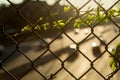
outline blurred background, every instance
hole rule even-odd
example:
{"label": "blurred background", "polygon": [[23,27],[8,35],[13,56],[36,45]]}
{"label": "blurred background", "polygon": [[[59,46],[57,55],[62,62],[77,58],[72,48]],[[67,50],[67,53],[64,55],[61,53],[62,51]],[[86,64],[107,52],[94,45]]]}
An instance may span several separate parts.
{"label": "blurred background", "polygon": [[[104,80],[109,78],[109,74],[113,72],[109,65],[110,57],[110,53],[114,48],[117,43],[119,43],[120,38],[120,34],[119,29],[120,31],[119,13],[120,7],[119,0],[83,0],[85,1],[77,0],[0,0],[0,62],[0,68],[1,66],[0,72],[0,76],[1,80],[58,80]],[[80,29],[79,27],[74,27],[74,23],[76,19],[80,18],[84,19],[84,16],[89,10],[91,17],[96,9],[96,8],[105,10],[103,11],[98,10],[99,14],[105,11],[106,13],[109,11],[114,9],[118,11],[113,18],[110,18],[108,23],[105,23],[105,21],[101,21],[99,24],[96,20],[95,23],[90,25],[81,25]],[[65,28],[61,29],[54,27],[53,21],[58,22],[56,21],[62,20],[63,23],[69,19],[69,17],[73,19],[65,25]],[[26,26],[35,27],[37,24],[40,28],[40,30],[36,30],[23,32],[21,30]],[[110,80],[119,80],[120,70],[114,74],[114,77],[110,77]],[[47,22],[49,23],[49,27],[45,31],[45,27],[42,25]],[[68,4],[72,8],[66,12],[64,11],[65,7],[69,9]]]}

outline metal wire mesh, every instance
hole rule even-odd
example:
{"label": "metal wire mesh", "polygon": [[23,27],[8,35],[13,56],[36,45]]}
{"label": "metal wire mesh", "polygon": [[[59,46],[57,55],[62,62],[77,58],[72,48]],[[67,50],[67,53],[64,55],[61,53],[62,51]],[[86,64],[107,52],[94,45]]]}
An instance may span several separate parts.
{"label": "metal wire mesh", "polygon": [[[111,53],[109,49],[112,46],[119,42],[120,34],[119,29],[120,31],[119,23],[119,19],[116,15],[113,19],[108,16],[108,12],[113,9],[116,5],[119,5],[119,0],[117,0],[113,3],[111,4],[107,3],[105,4],[109,4],[107,8],[101,5],[100,1],[96,0],[85,0],[87,1],[80,4],[83,4],[79,6],[75,6],[73,2],[77,3],[76,4],[81,2],[81,0],[73,1],[71,0],[67,0],[63,1],[63,3],[72,6],[72,10],[75,12],[69,12],[65,14],[63,11],[64,7],[65,6],[60,7],[60,3],[62,3],[62,0],[56,0],[55,3],[50,6],[46,3],[43,1],[37,0],[31,1],[33,0],[24,0],[24,2],[20,4],[14,4],[12,0],[6,0],[10,5],[10,6],[2,9],[2,7],[0,15],[1,15],[0,32],[0,46],[5,45],[1,48],[4,49],[1,53],[0,51],[1,57],[0,55],[1,60],[0,65],[0,79],[3,80],[97,80],[95,79],[102,80],[119,80],[119,68],[114,71],[111,70],[109,66],[109,62]],[[94,3],[98,8],[98,13],[100,13],[99,10],[100,8],[104,12],[109,21],[107,24],[102,21],[100,23],[96,21],[95,23],[91,25],[84,21],[82,22],[84,22],[86,26],[82,26],[81,29],[76,28],[72,27],[75,20],[79,18],[82,19],[86,17],[84,17],[87,13],[91,13],[91,17],[92,15],[92,11],[94,14],[94,8],[90,8],[89,10],[85,11],[84,10],[85,7],[91,3],[91,2],[95,2]],[[69,17],[73,17],[65,26],[64,28],[60,29],[58,29],[54,28],[52,23],[53,21],[57,23],[58,25],[58,20],[62,20],[66,21]],[[43,28],[42,26],[40,30],[34,30],[37,25],[41,26],[44,22],[49,22],[51,27],[44,31],[44,26]],[[21,32],[21,30],[25,25],[29,25],[31,27],[31,31],[29,32]],[[104,41],[100,34],[104,37],[106,42],[104,42]],[[97,44],[101,44],[95,48],[93,47]],[[43,17],[43,21],[38,20]],[[91,43],[93,43],[92,47],[91,48]],[[63,27],[60,24],[59,27]],[[96,43],[94,41],[98,42]],[[56,15],[59,14],[58,16]]]}

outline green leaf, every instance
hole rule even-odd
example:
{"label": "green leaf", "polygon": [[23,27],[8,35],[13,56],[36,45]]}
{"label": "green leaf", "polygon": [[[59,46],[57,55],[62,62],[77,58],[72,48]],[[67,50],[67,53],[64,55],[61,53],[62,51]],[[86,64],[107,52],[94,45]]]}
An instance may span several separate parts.
{"label": "green leaf", "polygon": [[65,26],[65,24],[63,20],[58,20],[57,22],[55,21],[53,22],[53,26],[59,29],[60,29]]}
{"label": "green leaf", "polygon": [[81,24],[79,23],[74,23],[74,25],[73,26],[77,28],[80,28],[81,26]]}
{"label": "green leaf", "polygon": [[25,31],[23,27],[21,30],[21,32],[24,32]]}
{"label": "green leaf", "polygon": [[64,21],[63,20],[59,20],[56,22],[60,23]]}
{"label": "green leaf", "polygon": [[29,25],[24,26],[21,30],[21,32],[31,31],[31,26]]}
{"label": "green leaf", "polygon": [[67,12],[71,10],[71,6],[69,5],[64,7],[64,12]]}
{"label": "green leaf", "polygon": [[73,23],[75,24],[72,26],[77,27],[77,23]]}
{"label": "green leaf", "polygon": [[105,18],[105,22],[108,23],[109,21],[109,19],[107,18]]}
{"label": "green leaf", "polygon": [[38,25],[36,25],[35,28],[35,30],[41,30],[40,26]]}
{"label": "green leaf", "polygon": [[41,17],[40,16],[39,21],[42,21],[43,19],[43,17]]}
{"label": "green leaf", "polygon": [[111,68],[113,70],[117,69],[116,68],[115,63],[112,63]]}
{"label": "green leaf", "polygon": [[49,22],[47,22],[42,25],[45,31],[46,29],[47,31],[48,26],[49,28],[50,26]]}
{"label": "green leaf", "polygon": [[80,18],[79,18],[77,19],[76,19],[73,26],[79,28],[81,27],[82,22]]}
{"label": "green leaf", "polygon": [[111,59],[109,63],[110,66],[112,70],[115,70],[116,68],[116,64],[114,60],[115,59]]}
{"label": "green leaf", "polygon": [[66,26],[65,25],[65,23],[62,22],[58,24],[61,26],[62,27]]}
{"label": "green leaf", "polygon": [[120,58],[120,44],[119,42],[116,46],[115,53],[116,57],[119,58]]}

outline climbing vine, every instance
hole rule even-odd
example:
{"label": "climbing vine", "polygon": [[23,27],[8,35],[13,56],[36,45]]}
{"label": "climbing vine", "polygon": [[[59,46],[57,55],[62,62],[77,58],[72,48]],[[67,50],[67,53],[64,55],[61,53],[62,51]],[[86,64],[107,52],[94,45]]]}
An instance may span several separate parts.
{"label": "climbing vine", "polygon": [[[73,23],[73,27],[77,28],[81,28],[82,25],[91,25],[96,23],[101,24],[103,22],[108,23],[110,19],[111,19],[117,16],[118,18],[120,14],[120,8],[116,9],[111,9],[107,11],[106,11],[99,7],[97,7],[94,11],[90,11],[89,8],[86,13],[85,12],[82,16],[80,15],[76,15],[79,16],[75,18],[70,16],[67,20],[61,19],[56,20],[52,22],[44,22],[44,23],[40,25],[36,25],[31,27],[31,25],[27,24],[29,25],[24,26],[21,30],[21,32],[26,32],[34,30],[41,30],[42,27],[45,31],[49,29],[48,28],[52,27],[54,28],[61,29],[65,27],[67,23],[68,24],[72,19]],[[115,50],[111,52],[111,59],[109,63],[109,64],[112,70],[114,70],[118,67],[120,66],[120,44],[118,44],[115,48]],[[75,11],[70,5],[66,6],[65,6],[63,10],[63,14],[64,13],[71,11],[73,13],[75,13],[76,9]],[[44,20],[43,17],[40,17],[39,20],[39,22],[42,22]],[[55,14],[58,15],[62,13],[58,13],[60,11],[57,11],[57,13],[58,14],[54,13]]]}

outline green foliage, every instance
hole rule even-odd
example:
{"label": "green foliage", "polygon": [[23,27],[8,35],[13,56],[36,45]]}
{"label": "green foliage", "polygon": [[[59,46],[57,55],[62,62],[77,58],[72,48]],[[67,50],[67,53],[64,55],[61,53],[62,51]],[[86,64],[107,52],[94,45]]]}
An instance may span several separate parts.
{"label": "green foliage", "polygon": [[73,26],[77,28],[80,28],[81,26],[82,21],[81,20],[79,17],[78,19],[76,19]]}
{"label": "green foliage", "polygon": [[68,5],[64,7],[64,12],[67,12],[71,10],[72,9],[70,5]]}
{"label": "green foliage", "polygon": [[117,13],[120,14],[120,8],[118,8]]}
{"label": "green foliage", "polygon": [[108,17],[113,18],[111,17],[115,17],[114,16],[117,11],[118,10],[112,9],[111,9],[106,13],[108,13]]}
{"label": "green foliage", "polygon": [[116,61],[112,58],[109,63],[110,66],[112,70],[115,70],[116,68]]}
{"label": "green foliage", "polygon": [[84,14],[82,21],[83,21],[82,24],[84,24],[91,25],[94,21],[94,15],[91,15],[89,11],[85,16]]}
{"label": "green foliage", "polygon": [[41,30],[40,26],[38,25],[36,25],[35,28],[35,30]]}
{"label": "green foliage", "polygon": [[[104,21],[106,19],[107,19],[104,13],[100,13],[102,14],[99,14],[99,16],[97,20],[98,20],[98,23],[100,23]],[[106,22],[108,22],[107,20]]]}
{"label": "green foliage", "polygon": [[28,25],[24,26],[21,30],[21,32],[24,32],[31,31],[31,29],[30,25]]}
{"label": "green foliage", "polygon": [[[111,9],[107,11],[107,12],[102,9],[101,7],[96,7],[98,8],[94,9],[95,11],[91,13],[90,8],[89,6],[88,8],[88,12],[84,14],[84,15],[79,18],[79,17],[74,20],[73,27],[81,28],[81,25],[86,25],[84,26],[89,25],[91,25],[95,23],[99,23],[99,24],[103,22],[109,23],[107,22],[109,22],[109,18],[113,18],[115,15],[116,14],[120,14],[120,8],[117,9],[119,10],[113,9]],[[37,30],[41,30],[41,28],[42,26],[44,30],[46,30],[51,27],[49,26],[52,24],[54,28],[61,29],[73,19],[73,17],[69,17],[65,22],[63,19],[56,20],[58,21],[54,21],[51,23],[52,22],[47,22],[40,24],[42,25],[37,25],[34,27],[36,31]],[[71,11],[75,12],[75,9],[74,11],[70,5],[67,6],[65,6],[63,10],[64,10],[63,13],[70,11],[73,12]],[[32,29],[30,25],[26,25],[28,26],[24,26],[21,30],[23,32],[27,31],[31,31],[31,29]],[[51,15],[54,16],[54,17],[59,15],[60,14],[61,14],[59,10],[58,10],[53,14]],[[38,21],[40,22],[43,21],[44,18],[42,17],[40,17]],[[101,6],[103,5],[102,3]]]}
{"label": "green foliage", "polygon": [[46,30],[47,30],[48,27],[50,27],[50,23],[48,22],[47,22],[43,24],[42,25],[45,31]]}
{"label": "green foliage", "polygon": [[57,20],[59,21],[54,21],[53,24],[53,26],[59,29],[63,28],[65,26],[65,22],[62,20]]}
{"label": "green foliage", "polygon": [[[109,23],[108,22],[110,21],[108,20],[116,16],[116,13],[119,17],[120,13],[120,8],[116,9],[118,10],[114,9],[111,9],[107,11],[104,11],[101,7],[97,7],[94,11],[95,12],[90,11],[90,7],[89,7],[87,12],[81,16],[81,15],[76,18],[70,16],[67,20],[66,18],[66,21],[62,19],[61,18],[52,22],[45,22],[42,20],[45,18],[41,17],[39,18],[38,22],[42,22],[42,21],[45,23],[40,24],[42,25],[37,25],[33,27],[33,26],[28,25],[24,26],[21,30],[21,32],[25,32],[29,31],[29,32],[33,30],[42,30],[40,29],[48,30],[48,28],[53,27],[59,29],[60,29],[64,28],[66,24],[68,24],[71,20],[75,20],[73,22],[73,27],[77,28],[81,28],[82,25],[85,26],[91,25],[95,23],[99,23],[99,24],[103,22]],[[112,70],[114,70],[118,67],[120,67],[120,44],[118,44],[115,48],[115,50],[111,52],[111,56],[112,55],[111,57],[110,55],[111,59],[109,63],[110,66]],[[71,11],[72,13],[73,11],[73,13],[77,11],[78,10],[73,10],[71,6],[69,5],[67,6],[65,6],[63,10],[63,13]],[[62,13],[62,11],[61,13],[58,9],[56,12],[52,13],[50,13],[52,17],[60,16],[58,15]],[[101,6],[103,5],[102,3]],[[66,16],[65,14],[64,16]]]}
{"label": "green foliage", "polygon": [[[32,31],[32,27],[29,25],[24,26],[21,30],[21,32],[31,32]],[[41,30],[40,26],[38,25],[37,24],[34,28],[34,30]]]}
{"label": "green foliage", "polygon": [[112,70],[114,70],[119,67],[120,67],[120,43],[118,44],[117,45],[113,51],[111,53],[111,57],[110,55],[111,59],[109,63],[110,66]]}
{"label": "green foliage", "polygon": [[41,17],[40,16],[39,21],[42,21],[43,19],[43,17]]}

